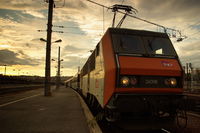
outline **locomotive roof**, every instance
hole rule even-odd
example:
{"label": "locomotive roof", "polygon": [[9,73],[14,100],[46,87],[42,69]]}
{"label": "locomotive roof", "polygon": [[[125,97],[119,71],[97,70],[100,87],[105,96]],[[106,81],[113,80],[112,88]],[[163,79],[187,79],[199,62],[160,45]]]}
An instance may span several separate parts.
{"label": "locomotive roof", "polygon": [[116,34],[130,34],[135,35],[148,36],[163,37],[167,37],[168,39],[168,35],[165,33],[157,32],[142,30],[131,29],[121,28],[109,28],[108,30],[111,34],[115,33]]}

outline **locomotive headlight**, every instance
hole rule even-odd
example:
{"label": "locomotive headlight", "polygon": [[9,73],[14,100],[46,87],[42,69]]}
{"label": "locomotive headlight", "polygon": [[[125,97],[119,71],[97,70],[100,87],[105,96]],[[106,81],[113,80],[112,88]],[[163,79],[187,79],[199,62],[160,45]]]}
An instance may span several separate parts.
{"label": "locomotive headlight", "polygon": [[172,87],[173,85],[173,87],[177,85],[177,80],[174,78],[170,78],[170,83]]}
{"label": "locomotive headlight", "polygon": [[165,82],[166,85],[174,87],[177,85],[177,80],[174,78],[168,78],[170,79],[166,79]]}
{"label": "locomotive headlight", "polygon": [[129,78],[125,76],[123,77],[122,77],[120,81],[122,86],[128,86],[130,82]]}

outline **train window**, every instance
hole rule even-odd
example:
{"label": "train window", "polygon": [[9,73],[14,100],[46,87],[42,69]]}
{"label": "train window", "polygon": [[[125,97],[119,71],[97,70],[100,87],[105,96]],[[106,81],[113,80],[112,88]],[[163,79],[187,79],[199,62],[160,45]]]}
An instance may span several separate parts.
{"label": "train window", "polygon": [[145,52],[145,51],[141,37],[137,36],[129,35],[113,35],[112,38],[113,36],[113,41],[115,52],[120,53],[138,54],[144,54]]}
{"label": "train window", "polygon": [[145,37],[144,39],[146,40],[145,43],[146,41],[145,45],[147,49],[147,52],[152,55],[161,55],[172,56],[176,56],[176,53],[172,45],[171,41],[167,38],[161,38],[155,37],[157,38],[153,37],[155,38],[151,37]]}
{"label": "train window", "polygon": [[92,53],[83,67],[81,71],[81,76],[83,76],[87,74],[93,70],[95,69],[95,51],[92,52],[94,53]]}

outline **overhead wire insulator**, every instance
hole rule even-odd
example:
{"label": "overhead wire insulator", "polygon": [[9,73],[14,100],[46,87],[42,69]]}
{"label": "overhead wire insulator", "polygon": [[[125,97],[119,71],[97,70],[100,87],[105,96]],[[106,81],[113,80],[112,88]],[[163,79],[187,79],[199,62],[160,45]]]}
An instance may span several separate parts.
{"label": "overhead wire insulator", "polygon": [[65,32],[62,31],[53,31],[51,32],[63,33]]}
{"label": "overhead wire insulator", "polygon": [[61,26],[53,25],[53,27],[64,28],[64,26]]}
{"label": "overhead wire insulator", "polygon": [[46,32],[48,30],[36,30],[39,32]]}

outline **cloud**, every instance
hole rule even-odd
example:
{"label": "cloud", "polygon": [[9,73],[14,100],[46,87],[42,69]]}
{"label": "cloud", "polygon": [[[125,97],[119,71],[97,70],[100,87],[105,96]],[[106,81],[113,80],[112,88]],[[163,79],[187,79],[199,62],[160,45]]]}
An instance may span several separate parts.
{"label": "cloud", "polygon": [[65,53],[75,53],[76,54],[84,52],[88,52],[90,50],[86,51],[88,50],[83,48],[78,48],[74,46],[70,45],[66,45],[64,49]]}
{"label": "cloud", "polygon": [[154,19],[158,18],[166,20],[170,18],[172,19],[177,17],[180,18],[188,18],[195,17],[197,16],[193,13],[199,12],[200,10],[199,8],[200,2],[199,0],[161,0],[163,1],[157,0],[147,0],[149,1],[144,0],[140,0],[135,7],[139,9],[139,13],[146,13],[144,14],[146,18],[150,18]]}
{"label": "cloud", "polygon": [[[39,38],[46,38],[46,32],[37,32],[37,30],[46,30],[47,26],[48,3],[45,3],[44,0],[1,0],[0,5],[0,45],[2,46],[0,49],[5,50],[6,47],[7,53],[4,51],[6,55],[12,55],[12,59],[16,59],[15,65],[20,63],[25,64],[30,64],[33,62],[42,62],[33,58],[41,59],[45,59],[45,50],[46,44],[39,41]],[[65,66],[70,69],[76,69],[78,65],[83,65],[90,53],[88,51],[94,48],[102,36],[103,32],[103,8],[99,6],[86,1],[87,0],[65,0],[65,5],[63,0],[55,3],[57,7],[63,7],[61,8],[54,8],[53,20],[53,24],[72,28],[63,28],[53,27],[52,31],[63,31],[68,33],[61,34],[54,32],[52,34],[52,41],[59,39],[63,39],[62,43],[54,44],[52,46],[52,58],[57,58],[58,45],[61,46],[61,51]],[[200,64],[197,60],[199,56],[198,52],[199,35],[189,36],[198,31],[199,26],[189,26],[199,21],[199,16],[197,15],[200,11],[199,4],[200,6],[200,1],[198,0],[144,0],[124,0],[124,4],[130,5],[137,9],[139,13],[135,15],[137,16],[162,25],[180,30],[184,30],[184,33],[190,38],[182,42],[175,44],[181,58],[184,63],[191,60],[195,63]],[[156,31],[157,27],[132,18],[127,17],[121,27],[125,27],[135,29],[152,30]],[[104,9],[104,31],[111,26],[113,15],[111,10]],[[95,0],[95,2],[108,6],[112,6],[114,4],[121,4],[123,0]],[[27,59],[34,60],[31,62],[21,63]],[[119,20],[121,16],[117,14],[117,20]],[[81,33],[79,34],[71,34],[73,33]],[[19,51],[23,49],[23,53]],[[38,71],[41,68],[37,67]]]}
{"label": "cloud", "polygon": [[27,56],[27,55],[22,52],[24,51],[18,51],[18,53],[16,53],[7,49],[2,49],[4,50],[0,50],[0,64],[3,65],[25,65],[34,66],[38,65],[39,62],[36,60],[29,58],[29,56]]}
{"label": "cloud", "polygon": [[[199,55],[200,51],[200,42],[199,40],[197,41],[191,41],[180,43],[178,47],[179,48],[179,52],[180,58],[183,64],[184,66],[185,64],[186,63],[191,63],[196,67],[200,67],[200,62],[199,57],[200,59]],[[185,41],[187,41],[186,39]]]}
{"label": "cloud", "polygon": [[[78,0],[69,0],[65,1],[62,6],[69,9],[80,9],[87,8],[87,4],[86,6],[85,2]],[[59,8],[60,4],[61,4],[63,3],[58,2],[60,3],[55,2],[57,3],[56,4]]]}
{"label": "cloud", "polygon": [[41,18],[45,18],[44,14],[41,13],[33,10],[27,10],[23,13],[29,14],[35,17]]}
{"label": "cloud", "polygon": [[[198,5],[200,5],[200,1],[196,0],[189,1],[187,0],[162,0],[164,1],[156,0],[148,0],[150,1],[142,0],[127,1],[129,0],[125,1],[124,0],[124,4],[128,4],[139,10],[139,13],[135,15],[137,16],[164,26],[186,31],[182,35],[187,35],[196,32],[196,27],[193,27],[190,29],[187,27],[199,20],[197,13],[200,12],[200,9]],[[56,13],[56,17],[63,21],[69,21],[76,22],[77,26],[83,31],[87,33],[84,37],[93,41],[85,41],[83,44],[82,38],[77,39],[73,40],[74,39],[69,39],[71,43],[81,39],[80,43],[75,42],[78,45],[75,45],[67,46],[69,51],[75,51],[70,53],[76,54],[83,51],[78,49],[86,46],[90,46],[92,50],[94,46],[101,39],[96,35],[102,33],[101,31],[89,30],[87,28],[95,29],[96,28],[102,28],[103,22],[102,9],[103,8],[86,1],[84,2],[87,6],[83,9],[79,10],[78,8],[74,8],[72,11],[70,7],[67,7],[61,11]],[[158,29],[157,27],[135,19],[127,17],[122,27],[126,27],[130,28],[156,31]],[[193,56],[196,55],[196,51],[192,50],[190,42],[186,40],[183,41],[186,43],[182,44],[185,48],[181,48],[178,44],[173,44],[177,46],[181,52],[180,53],[181,60],[185,63],[186,61],[190,61],[190,57],[195,60],[195,63],[197,63],[196,59],[200,56]],[[105,18],[105,29],[111,25],[113,14],[110,10],[104,10]],[[94,2],[100,3],[110,7],[114,4],[121,4],[120,0],[113,1],[107,0],[109,1],[104,1],[104,4],[101,0],[97,0]],[[182,56],[186,53],[188,53],[188,56]],[[118,13],[117,20],[120,18]],[[195,46],[199,46],[195,42]],[[186,51],[183,49],[189,49]],[[66,52],[68,50],[65,48]]]}
{"label": "cloud", "polygon": [[[7,9],[0,9],[0,18],[6,19],[17,22],[21,22],[22,21],[22,17],[20,17],[25,15],[21,12],[23,11],[19,11]],[[19,15],[20,13],[21,15],[22,16]],[[26,17],[28,17],[27,15]]]}
{"label": "cloud", "polygon": [[0,33],[4,32],[3,31],[2,27],[1,29],[0,27]]}
{"label": "cloud", "polygon": [[33,10],[37,9],[41,10],[39,9],[45,8],[43,7],[47,4],[42,0],[1,0],[0,8],[2,9],[2,8],[6,9],[19,10],[25,10],[29,9]]}
{"label": "cloud", "polygon": [[[44,21],[36,18],[23,18],[23,21],[19,23],[14,20],[0,18],[1,36],[0,34],[0,44],[7,44],[13,47],[10,48],[14,48],[17,50],[29,48],[30,47],[23,47],[26,45],[23,44],[31,44],[25,46],[29,46],[39,48],[39,44],[41,47],[42,46],[42,44],[40,40],[39,42],[39,37],[42,37],[42,33],[40,33],[36,30],[41,29],[43,29],[44,26],[46,26]],[[36,43],[36,39],[38,40]],[[38,24],[39,22],[39,26]],[[40,50],[41,48],[40,46]]]}
{"label": "cloud", "polygon": [[87,57],[72,56],[66,56],[65,58],[67,57],[66,61],[65,59],[64,61],[62,64],[63,67],[68,68],[77,68],[79,66],[84,66],[82,65],[86,62],[87,58]]}

